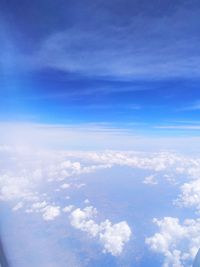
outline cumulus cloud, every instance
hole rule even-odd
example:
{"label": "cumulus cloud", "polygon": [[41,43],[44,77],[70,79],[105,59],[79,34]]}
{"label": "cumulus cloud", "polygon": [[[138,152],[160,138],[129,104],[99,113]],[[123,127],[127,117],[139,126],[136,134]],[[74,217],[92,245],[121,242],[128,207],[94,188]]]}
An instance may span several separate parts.
{"label": "cumulus cloud", "polygon": [[41,209],[45,208],[47,206],[47,202],[45,201],[41,201],[43,202],[37,202],[33,203],[31,207],[32,209],[33,210],[38,212],[42,210]]}
{"label": "cumulus cloud", "polygon": [[120,166],[126,166],[132,168],[136,168],[154,171],[157,173],[160,172],[168,171],[172,172],[176,174],[183,174],[187,175],[192,178],[198,177],[200,170],[200,159],[197,158],[187,157],[183,155],[169,152],[151,153],[141,153],[133,151],[106,151],[104,152],[85,152],[79,153],[79,157],[81,156],[91,162],[105,165],[106,164],[113,166],[117,165]]}
{"label": "cumulus cloud", "polygon": [[[86,173],[94,172],[100,169],[111,167],[106,164],[94,164],[90,162],[86,163],[81,163],[74,158],[82,159],[76,156],[78,153],[74,152],[72,156],[69,152],[55,151],[36,150],[29,148],[2,146],[0,149],[0,160],[1,158],[0,167],[0,200],[5,201],[19,201],[22,199],[35,201],[37,197],[37,190],[45,183],[50,183],[56,181],[62,181],[76,175],[80,175]],[[63,189],[69,188],[71,184],[64,182],[60,187]]]}
{"label": "cumulus cloud", "polygon": [[178,218],[169,217],[165,217],[161,220],[155,219],[153,221],[157,226],[160,230],[155,235],[146,239],[146,243],[152,251],[162,254],[164,256],[164,260],[163,267],[183,267],[187,266],[191,263],[195,256],[200,246],[200,219],[188,219],[184,220],[182,224],[180,222]]}
{"label": "cumulus cloud", "polygon": [[96,172],[102,169],[108,169],[114,166],[125,166],[131,168],[136,168],[154,172],[155,174],[149,175],[144,179],[143,183],[148,184],[152,184],[159,183],[159,179],[155,180],[154,176],[159,177],[157,174],[162,174],[162,177],[168,181],[170,177],[179,175],[187,178],[191,180],[181,187],[182,194],[179,199],[183,206],[199,205],[199,185],[197,180],[200,172],[200,159],[167,152],[155,153],[139,153],[132,151],[105,151],[99,152],[63,151],[35,150],[24,147],[0,146],[0,158],[2,159],[0,163],[0,200],[7,201],[15,201],[14,205],[22,201],[30,204],[26,207],[29,212],[38,211],[30,206],[36,202],[47,201],[48,195],[45,191],[46,197],[40,195],[39,191],[41,187],[49,188],[49,185],[62,182],[59,189],[66,189],[71,186],[75,189],[81,189],[85,184],[83,179],[80,183],[69,183],[68,180],[72,177],[84,174]]}
{"label": "cumulus cloud", "polygon": [[76,228],[86,232],[95,237],[99,232],[99,225],[94,222],[91,218],[95,217],[97,213],[97,210],[91,206],[89,207],[87,207],[82,210],[79,208],[73,211],[70,216],[71,225]]}
{"label": "cumulus cloud", "polygon": [[43,214],[42,216],[44,220],[48,221],[53,220],[60,215],[60,207],[58,206],[51,206],[50,205],[46,206],[43,210]]}
{"label": "cumulus cloud", "polygon": [[61,210],[60,206],[56,206],[55,204],[51,204],[45,201],[40,201],[42,202],[34,202],[29,208],[24,211],[27,213],[37,213],[41,214],[43,219],[47,221],[49,221],[53,220],[61,214]]}
{"label": "cumulus cloud", "polygon": [[99,235],[100,239],[100,242],[103,244],[104,248],[104,252],[108,252],[115,256],[119,255],[121,254],[123,250],[124,244],[130,240],[131,232],[131,230],[129,226],[126,221],[118,222],[120,223],[113,224],[108,220],[106,220],[106,221],[100,224],[102,230],[101,231]]}
{"label": "cumulus cloud", "polygon": [[199,214],[200,210],[200,179],[198,179],[188,183],[184,183],[181,187],[181,193],[178,198],[175,202],[175,204],[178,204],[179,206],[186,207],[191,207],[196,209]]}
{"label": "cumulus cloud", "polygon": [[109,220],[105,220],[105,221],[98,224],[94,220],[97,214],[97,210],[94,207],[90,206],[82,210],[79,208],[73,211],[70,216],[71,225],[76,228],[88,233],[91,237],[96,237],[103,246],[103,252],[107,253],[111,253],[113,256],[117,256],[121,254],[123,250],[124,245],[129,241],[131,234],[131,230],[128,224],[124,221],[114,224],[112,224]]}
{"label": "cumulus cloud", "polygon": [[[117,166],[124,166],[132,169],[137,168],[153,174],[147,175],[143,181],[144,184],[154,184],[159,183],[159,176],[169,182],[175,178],[179,187],[181,192],[175,203],[183,207],[191,207],[200,210],[200,184],[199,180],[200,166],[200,159],[196,157],[188,157],[174,153],[165,152],[157,153],[140,153],[132,151],[103,151],[99,152],[63,151],[45,151],[5,146],[0,148],[0,200],[11,203],[13,211],[24,210],[28,213],[39,213],[44,220],[53,220],[63,213],[68,213],[71,225],[77,229],[87,233],[101,244],[104,252],[110,253],[115,256],[120,255],[126,242],[130,239],[131,234],[131,230],[126,221],[112,223],[109,219],[99,223],[95,218],[97,217],[97,210],[93,207],[87,207],[83,210],[64,202],[63,206],[51,199],[54,194],[61,196],[65,193],[62,189],[66,189],[71,186],[74,190],[81,190],[85,185],[84,175],[81,180],[74,180],[70,178],[90,173],[97,172],[98,170],[107,169]],[[151,238],[147,238],[146,243],[155,251],[162,253],[166,257],[165,266],[182,266],[193,254],[199,244],[195,245],[195,235],[192,236],[193,241],[189,242],[186,237],[185,232],[189,232],[192,227],[192,223],[197,228],[199,221],[186,220],[181,224],[178,219],[169,217],[159,221],[154,221],[160,228],[160,232],[156,234]],[[176,227],[176,233],[172,233],[169,229],[170,222]],[[187,248],[189,254],[186,256],[186,249],[180,243],[190,242]],[[69,197],[63,196],[64,201],[68,201]],[[177,236],[182,230],[183,236]],[[54,188],[60,189],[59,194]],[[176,237],[177,243],[172,237]],[[84,203],[88,205],[87,199]],[[169,230],[164,230],[164,227]]]}

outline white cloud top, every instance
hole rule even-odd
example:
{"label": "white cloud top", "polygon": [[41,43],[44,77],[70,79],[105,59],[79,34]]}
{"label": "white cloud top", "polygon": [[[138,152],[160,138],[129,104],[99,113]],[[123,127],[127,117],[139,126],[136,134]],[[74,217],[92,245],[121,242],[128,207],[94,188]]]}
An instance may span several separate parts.
{"label": "white cloud top", "polygon": [[[96,219],[97,215],[97,211],[94,207],[78,208],[79,204],[69,203],[70,196],[70,192],[76,190],[80,190],[87,185],[84,175],[117,166],[124,166],[133,169],[138,169],[145,170],[145,175],[141,180],[141,184],[159,184],[163,180],[172,184],[181,191],[174,203],[180,207],[185,208],[193,208],[198,214],[200,210],[200,182],[199,178],[200,168],[200,159],[196,157],[188,157],[181,155],[167,152],[157,153],[139,153],[132,151],[105,151],[101,152],[61,151],[48,151],[34,150],[23,148],[0,146],[0,200],[11,204],[13,212],[25,212],[31,214],[38,213],[44,221],[52,221],[62,215],[67,216],[72,226],[86,233],[98,241],[102,246],[104,252],[117,256],[123,252],[124,246],[130,239],[131,234],[131,230],[127,222],[123,221],[117,223],[113,223],[107,219],[101,222]],[[200,235],[199,228],[200,223],[198,219],[187,219],[180,223],[179,218],[165,217],[157,221],[155,218],[154,222],[159,228],[158,233],[146,239],[146,244],[155,252],[163,254],[165,267],[178,267],[187,266],[200,245],[198,236]],[[84,199],[80,200],[80,205],[89,205],[87,197],[85,194]],[[52,194],[59,197],[52,200]],[[67,190],[67,196],[64,194]]]}
{"label": "white cloud top", "polygon": [[118,256],[122,253],[125,243],[129,241],[131,234],[131,230],[128,224],[124,221],[114,224],[112,224],[109,220],[105,220],[105,221],[98,224],[93,220],[97,214],[97,210],[94,207],[90,206],[82,210],[79,208],[72,212],[70,218],[72,226],[85,232],[92,236],[97,238],[103,246],[103,251],[106,253],[110,253],[114,256]]}
{"label": "white cloud top", "polygon": [[175,202],[176,203],[181,206],[184,207],[191,207],[196,209],[199,214],[200,210],[200,179],[198,179],[188,183],[184,183],[181,187],[181,193],[178,198]]}
{"label": "white cloud top", "polygon": [[60,207],[58,206],[51,206],[50,205],[46,206],[43,210],[43,216],[42,214],[43,219],[47,221],[52,220],[53,220],[60,215]]}
{"label": "white cloud top", "polygon": [[154,223],[158,226],[159,230],[160,231],[153,236],[146,239],[146,244],[154,251],[163,255],[165,258],[164,262],[162,266],[165,267],[183,267],[187,266],[188,261],[192,262],[200,246],[200,219],[187,219],[181,224],[178,218],[166,217],[161,220],[153,219]]}

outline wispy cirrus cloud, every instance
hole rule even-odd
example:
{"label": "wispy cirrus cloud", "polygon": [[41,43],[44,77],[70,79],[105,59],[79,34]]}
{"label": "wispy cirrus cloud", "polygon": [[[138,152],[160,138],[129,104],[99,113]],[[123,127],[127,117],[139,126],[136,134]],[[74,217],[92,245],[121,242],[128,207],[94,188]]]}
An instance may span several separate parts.
{"label": "wispy cirrus cloud", "polygon": [[195,125],[168,125],[156,126],[154,127],[158,129],[173,130],[196,130],[194,131],[198,130],[196,131],[200,130],[200,125],[193,124]]}
{"label": "wispy cirrus cloud", "polygon": [[189,105],[182,108],[181,110],[190,111],[200,110],[200,101],[195,101],[195,102]]}
{"label": "wispy cirrus cloud", "polygon": [[[69,73],[78,73],[82,75],[117,78],[128,80],[142,78],[156,79],[170,77],[199,77],[199,37],[198,33],[199,21],[199,5],[196,3],[192,6],[186,3],[175,3],[171,5],[164,3],[157,5],[158,14],[150,7],[148,1],[143,5],[136,1],[135,2],[127,1],[123,3],[120,1],[103,5],[98,1],[95,5],[88,1],[88,5],[83,5],[80,3],[74,6],[71,1],[55,9],[48,9],[50,14],[56,16],[61,16],[63,24],[58,19],[53,25],[50,20],[45,32],[38,22],[31,26],[31,31],[27,31],[26,27],[22,28],[23,35],[22,36],[24,43],[27,43],[28,48],[24,49],[23,42],[12,40],[16,38],[12,33],[12,27],[7,27],[6,35],[9,42],[15,44],[14,57],[13,62],[19,68],[28,69],[40,69],[51,68],[60,70]],[[17,11],[15,21],[22,20],[26,24],[26,18],[21,18]],[[39,22],[44,16],[42,8],[38,15]],[[26,10],[33,19],[34,14],[31,9]],[[10,21],[3,20],[3,25],[10,25]],[[21,25],[17,22],[14,29],[20,29]],[[29,39],[31,32],[32,42],[25,42]],[[63,16],[63,10],[66,10],[67,16]],[[90,24],[86,18],[90,15]],[[77,5],[82,12],[78,12]],[[37,35],[34,27],[37,26]],[[121,10],[126,10],[125,14]],[[185,17],[188,18],[186,23]],[[116,16],[119,12],[120,16]],[[11,9],[15,7],[8,7]],[[79,15],[77,18],[77,11]]]}
{"label": "wispy cirrus cloud", "polygon": [[[168,149],[191,152],[197,152],[199,148],[199,137],[194,135],[188,136],[182,135],[184,136],[170,136],[169,133],[165,135],[165,131],[186,131],[187,127],[186,128],[169,126],[154,126],[157,131],[154,130],[154,134],[147,136],[145,127],[145,133],[138,131],[138,124],[124,125],[115,125],[103,122],[75,124],[54,124],[20,123],[4,123],[0,123],[1,137],[1,144],[9,144],[21,146],[28,146],[40,148],[59,148],[91,150],[92,149],[96,150],[109,149],[121,149],[123,145],[123,149],[135,149],[141,151],[159,151],[164,149]],[[192,125],[187,129],[191,131],[196,129],[195,131],[199,130],[199,126],[197,124],[193,130]],[[164,131],[164,135],[160,136],[160,131]],[[151,127],[147,129],[150,131]]]}

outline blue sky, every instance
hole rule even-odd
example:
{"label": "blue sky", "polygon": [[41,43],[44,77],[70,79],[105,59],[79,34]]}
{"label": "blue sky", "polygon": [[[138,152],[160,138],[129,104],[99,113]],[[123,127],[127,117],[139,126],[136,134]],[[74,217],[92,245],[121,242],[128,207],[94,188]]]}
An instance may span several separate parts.
{"label": "blue sky", "polygon": [[7,121],[61,124],[81,124],[85,123],[108,124],[116,127],[134,129],[137,133],[159,135],[198,134],[199,128],[200,93],[199,88],[199,32],[200,24],[199,20],[200,4],[196,1],[130,1],[86,1],[82,2],[64,1],[36,1],[29,3],[25,1],[1,1],[1,25],[0,29],[1,47],[1,93],[0,118],[3,122]]}

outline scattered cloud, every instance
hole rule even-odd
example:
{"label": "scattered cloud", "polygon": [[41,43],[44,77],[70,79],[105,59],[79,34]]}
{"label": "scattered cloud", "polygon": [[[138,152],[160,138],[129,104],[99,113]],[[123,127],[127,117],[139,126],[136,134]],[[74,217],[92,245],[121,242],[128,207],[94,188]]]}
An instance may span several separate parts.
{"label": "scattered cloud", "polygon": [[74,205],[69,205],[65,207],[61,210],[66,213],[67,213],[71,212],[74,208]]}
{"label": "scattered cloud", "polygon": [[[30,202],[39,202],[41,197],[38,193],[38,189],[45,183],[50,185],[55,182],[62,183],[58,186],[62,189],[66,189],[71,187],[78,188],[85,186],[85,181],[71,185],[70,178],[76,176],[96,172],[102,169],[109,169],[115,166],[125,166],[131,168],[135,168],[147,170],[156,173],[146,177],[143,183],[154,183],[160,181],[155,181],[156,174],[166,172],[162,176],[167,180],[169,180],[169,176],[180,175],[190,179],[196,179],[199,177],[200,167],[200,160],[195,157],[189,157],[171,152],[150,153],[145,153],[130,151],[115,151],[111,150],[98,152],[90,151],[85,152],[79,151],[73,151],[35,150],[31,148],[9,147],[0,147],[0,156],[2,160],[1,164],[0,179],[0,199],[5,201],[14,200],[19,202],[23,200],[23,199]],[[45,201],[45,194],[44,196],[42,201]]]}
{"label": "scattered cloud", "polygon": [[178,218],[166,217],[161,220],[155,219],[153,221],[157,226],[160,230],[155,235],[146,239],[146,243],[152,251],[162,254],[164,256],[164,260],[163,267],[182,267],[186,266],[189,262],[191,263],[195,256],[200,246],[200,219],[188,219],[184,220],[182,224],[180,222]]}
{"label": "scattered cloud", "polygon": [[60,215],[60,207],[58,206],[51,206],[50,205],[46,206],[45,208],[43,208],[42,212],[43,210],[43,214],[42,216],[44,220],[48,221],[53,220]]}
{"label": "scattered cloud", "polygon": [[60,188],[63,189],[67,189],[71,187],[71,185],[67,183],[65,183],[61,185]]}
{"label": "scattered cloud", "polygon": [[20,202],[16,204],[12,209],[13,211],[17,211],[21,209],[23,206],[23,202]]}
{"label": "scattered cloud", "polygon": [[70,219],[72,226],[83,231],[87,233],[92,237],[96,237],[103,246],[103,252],[107,253],[111,253],[113,256],[117,256],[121,254],[124,246],[129,240],[132,232],[128,224],[124,221],[114,224],[112,224],[108,219],[98,224],[94,220],[97,214],[97,210],[92,206],[88,206],[82,210],[79,208],[73,211],[70,216]]}
{"label": "scattered cloud", "polygon": [[148,184],[153,185],[159,184],[158,183],[155,178],[155,175],[152,175],[145,177],[143,181],[144,184]]}
{"label": "scattered cloud", "polygon": [[36,202],[32,204],[31,209],[34,211],[38,212],[45,208],[47,206],[47,202],[45,201],[41,201],[43,202]]}
{"label": "scattered cloud", "polygon": [[180,187],[181,193],[178,198],[174,203],[182,207],[193,208],[199,213],[200,211],[200,179],[198,179],[187,183],[185,183]]}
{"label": "scattered cloud", "polygon": [[[109,169],[118,166],[122,166],[133,169],[141,169],[150,174],[145,177],[143,181],[144,184],[159,184],[161,176],[167,183],[174,179],[177,181],[173,185],[181,191],[174,203],[182,207],[192,208],[199,212],[200,208],[200,188],[199,183],[200,163],[200,159],[197,157],[186,156],[172,152],[147,153],[143,152],[106,150],[107,151],[83,151],[49,150],[34,150],[31,148],[24,147],[0,146],[0,197],[2,201],[9,202],[12,206],[13,213],[19,210],[34,215],[36,212],[43,220],[52,221],[62,215],[67,215],[67,218],[72,226],[88,234],[102,246],[102,251],[117,256],[123,252],[124,246],[130,239],[132,231],[126,221],[121,221],[115,224],[108,219],[99,222],[98,213],[96,208],[92,206],[88,206],[84,208],[78,208],[76,203],[69,204],[69,198],[65,194],[65,189],[59,192],[60,198],[63,193],[63,204],[59,200],[51,199],[55,193],[55,188],[64,189],[73,188],[73,190],[82,190],[82,187],[86,185],[83,174],[93,173],[103,169]],[[195,233],[198,237],[198,228],[200,224],[199,219],[185,219],[182,224],[178,218],[166,217],[160,220],[156,219],[153,221],[159,228],[159,232],[153,236],[146,239],[146,244],[154,251],[162,254],[165,259],[165,267],[172,266],[176,267],[187,266],[186,263],[189,262],[194,255],[199,244],[199,239],[195,237]],[[81,200],[81,204],[87,205],[90,203],[86,197],[85,201]],[[82,177],[79,181],[73,178]],[[184,247],[183,243],[189,245]],[[172,230],[172,225],[176,229]],[[189,242],[189,235],[191,239]]]}

